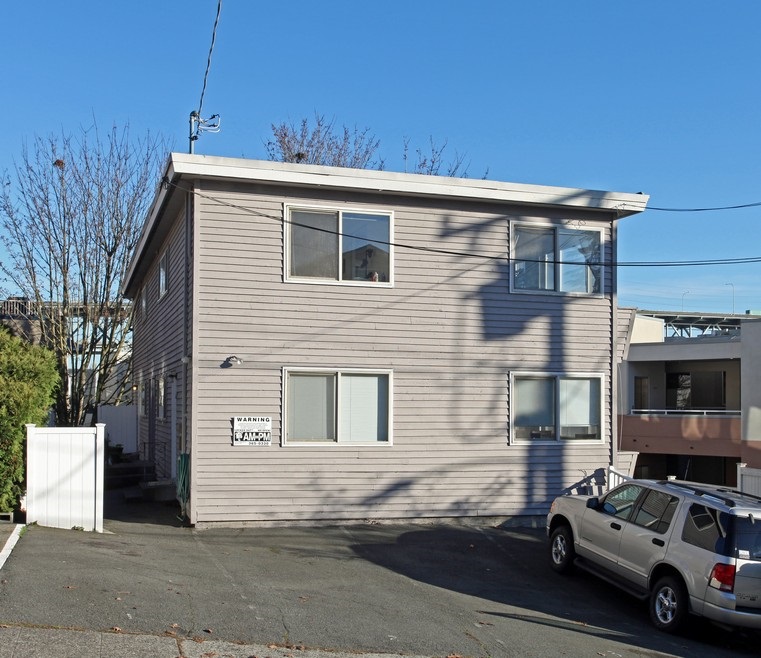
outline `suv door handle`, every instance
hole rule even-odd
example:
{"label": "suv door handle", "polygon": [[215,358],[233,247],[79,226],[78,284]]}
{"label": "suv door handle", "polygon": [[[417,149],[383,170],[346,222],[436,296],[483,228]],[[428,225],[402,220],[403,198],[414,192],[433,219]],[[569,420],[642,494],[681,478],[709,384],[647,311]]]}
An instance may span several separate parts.
{"label": "suv door handle", "polygon": [[657,546],[661,547],[665,546],[665,542],[662,540],[657,538],[653,538],[652,541],[653,544]]}
{"label": "suv door handle", "polygon": [[615,522],[613,522],[610,527],[613,529],[618,530],[620,530],[622,526],[619,524]]}

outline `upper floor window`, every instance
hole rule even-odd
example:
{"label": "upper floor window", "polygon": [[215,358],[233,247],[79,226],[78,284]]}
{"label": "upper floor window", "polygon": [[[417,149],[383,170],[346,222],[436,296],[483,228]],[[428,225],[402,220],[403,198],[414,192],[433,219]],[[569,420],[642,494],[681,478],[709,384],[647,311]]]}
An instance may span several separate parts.
{"label": "upper floor window", "polygon": [[373,212],[286,207],[287,263],[287,280],[304,279],[315,281],[332,281],[345,283],[380,284],[392,282],[392,257],[391,250],[392,214],[388,212]]}
{"label": "upper floor window", "polygon": [[169,268],[168,259],[168,250],[165,250],[161,257],[159,265],[159,299],[168,291],[168,266]]}
{"label": "upper floor window", "polygon": [[363,445],[389,444],[391,440],[391,371],[306,370],[302,371],[286,370],[284,374],[285,396],[285,443],[319,443]]}
{"label": "upper floor window", "polygon": [[513,438],[517,441],[600,440],[602,436],[601,417],[601,376],[515,374],[512,378],[511,414]]}
{"label": "upper floor window", "polygon": [[512,285],[514,290],[525,291],[544,291],[570,293],[597,294],[602,293],[602,256],[600,231],[576,229],[563,226],[542,226],[513,224],[513,252]]}

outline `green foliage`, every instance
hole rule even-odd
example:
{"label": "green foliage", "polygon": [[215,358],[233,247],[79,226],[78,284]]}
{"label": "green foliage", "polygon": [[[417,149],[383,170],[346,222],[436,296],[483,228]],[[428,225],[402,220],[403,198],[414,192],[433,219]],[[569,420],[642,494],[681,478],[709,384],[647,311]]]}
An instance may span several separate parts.
{"label": "green foliage", "polygon": [[0,512],[12,512],[20,499],[24,478],[26,423],[46,424],[48,411],[54,400],[54,393],[59,382],[55,354],[51,351],[25,342],[13,336],[7,328],[0,326]]}

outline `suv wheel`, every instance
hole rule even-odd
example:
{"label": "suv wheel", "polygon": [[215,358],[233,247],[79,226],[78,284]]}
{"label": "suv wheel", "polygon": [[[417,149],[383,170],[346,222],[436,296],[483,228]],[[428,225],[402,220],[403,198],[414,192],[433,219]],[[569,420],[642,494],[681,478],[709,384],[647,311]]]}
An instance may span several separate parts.
{"label": "suv wheel", "polygon": [[575,552],[572,533],[570,529],[567,525],[560,525],[551,533],[550,548],[551,566],[554,571],[560,574],[569,573],[572,569],[575,556]]}
{"label": "suv wheel", "polygon": [[674,633],[682,626],[688,615],[688,602],[684,586],[678,578],[671,576],[666,576],[659,580],[652,591],[649,604],[651,621],[659,630],[669,633]]}

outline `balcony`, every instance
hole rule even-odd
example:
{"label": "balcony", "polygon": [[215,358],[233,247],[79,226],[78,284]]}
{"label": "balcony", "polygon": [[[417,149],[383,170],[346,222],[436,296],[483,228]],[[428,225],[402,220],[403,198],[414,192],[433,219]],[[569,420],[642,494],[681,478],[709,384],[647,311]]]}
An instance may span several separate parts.
{"label": "balcony", "polygon": [[666,410],[638,409],[627,415],[619,416],[620,450],[633,451],[645,454],[697,455],[702,456],[735,457],[740,458],[742,449],[741,440],[742,420],[740,411],[716,410]]}

